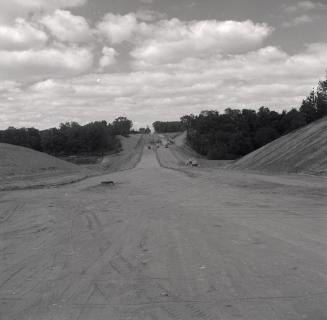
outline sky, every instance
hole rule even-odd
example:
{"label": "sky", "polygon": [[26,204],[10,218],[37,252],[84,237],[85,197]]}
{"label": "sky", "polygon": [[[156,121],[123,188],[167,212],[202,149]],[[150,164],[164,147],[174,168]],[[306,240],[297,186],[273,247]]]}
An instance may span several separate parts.
{"label": "sky", "polygon": [[83,124],[98,120],[112,121],[119,116],[126,116],[134,122],[135,128],[149,125],[158,120],[165,121],[178,120],[181,116],[211,109],[223,111],[227,108],[247,108],[258,109],[261,105],[277,111],[300,106],[301,102],[317,84],[319,80],[325,79],[327,67],[327,0],[173,0],[1,0],[0,23],[0,130],[9,127],[33,127],[41,129],[56,127],[62,122],[73,121]]}

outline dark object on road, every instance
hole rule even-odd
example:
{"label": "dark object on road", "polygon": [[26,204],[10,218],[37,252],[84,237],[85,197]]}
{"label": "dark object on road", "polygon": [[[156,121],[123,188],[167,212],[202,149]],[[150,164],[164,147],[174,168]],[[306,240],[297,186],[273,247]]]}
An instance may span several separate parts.
{"label": "dark object on road", "polygon": [[197,161],[198,160],[192,159],[188,159],[185,163],[186,166],[189,166],[198,167],[199,165]]}
{"label": "dark object on road", "polygon": [[114,181],[102,181],[101,184],[106,185],[114,185]]}

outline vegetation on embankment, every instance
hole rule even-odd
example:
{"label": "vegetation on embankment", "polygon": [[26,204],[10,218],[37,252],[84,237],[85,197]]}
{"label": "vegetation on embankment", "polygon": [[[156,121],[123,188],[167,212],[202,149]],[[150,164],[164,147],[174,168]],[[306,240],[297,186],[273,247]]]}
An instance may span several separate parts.
{"label": "vegetation on embankment", "polygon": [[188,115],[181,118],[181,122],[187,131],[187,142],[194,150],[210,159],[223,160],[230,160],[239,158],[294,130],[305,126],[327,115],[327,80],[320,81],[316,89],[312,91],[308,97],[304,99],[299,109],[293,109],[279,113],[275,111],[272,111],[265,107],[261,107],[258,111],[246,109],[241,110],[237,109],[226,109],[225,113],[221,114],[217,111],[213,110],[201,112],[199,115]]}
{"label": "vegetation on embankment", "polygon": [[34,128],[18,128],[11,127],[6,130],[0,131],[0,143],[6,143],[25,147],[57,156],[86,155],[101,155],[120,150],[121,145],[117,135],[128,136],[132,126],[132,122],[125,117],[119,117],[111,124],[104,121],[93,122],[82,126],[75,122],[61,124],[59,128],[53,128],[41,131]]}

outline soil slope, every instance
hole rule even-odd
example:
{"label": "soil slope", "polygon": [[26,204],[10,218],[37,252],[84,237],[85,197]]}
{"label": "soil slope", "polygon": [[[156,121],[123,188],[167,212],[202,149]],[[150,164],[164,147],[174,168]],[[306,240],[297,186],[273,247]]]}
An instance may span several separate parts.
{"label": "soil slope", "polygon": [[282,137],[249,154],[228,167],[235,169],[274,172],[319,174],[327,175],[327,117],[322,119]]}
{"label": "soil slope", "polygon": [[101,167],[107,172],[112,172],[130,169],[134,168],[137,164],[141,158],[144,145],[144,137],[141,135],[131,135],[128,137],[119,136],[121,143],[122,147],[122,151],[116,154],[104,157],[103,161],[101,163]]}
{"label": "soil slope", "polygon": [[47,185],[67,183],[78,180],[86,176],[85,170],[75,165],[51,156],[28,148],[7,144],[0,143],[0,190],[15,188],[30,187],[40,185]]}
{"label": "soil slope", "polygon": [[0,177],[16,176],[18,175],[22,176],[39,173],[47,171],[62,171],[67,172],[78,171],[78,167],[72,164],[67,162],[51,156],[47,154],[36,151],[23,147],[7,144],[0,143]]}
{"label": "soil slope", "polygon": [[0,144],[0,190],[6,190],[54,186],[75,182],[90,176],[106,173],[124,170],[134,168],[142,156],[143,146],[143,137],[139,135],[126,138],[120,137],[122,145],[122,151],[116,154],[105,156],[100,164],[96,165],[76,165],[56,158],[44,153],[38,152],[28,148],[7,144]]}

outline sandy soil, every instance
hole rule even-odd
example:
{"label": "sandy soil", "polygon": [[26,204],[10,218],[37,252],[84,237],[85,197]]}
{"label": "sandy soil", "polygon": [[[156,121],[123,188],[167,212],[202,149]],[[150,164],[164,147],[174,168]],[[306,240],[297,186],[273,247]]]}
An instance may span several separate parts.
{"label": "sandy soil", "polygon": [[8,144],[0,143],[0,177],[3,178],[14,176],[21,176],[30,175],[42,172],[55,171],[70,172],[79,170],[75,165],[51,156],[47,154],[35,151],[31,149],[13,145]]}
{"label": "sandy soil", "polygon": [[127,138],[121,136],[120,139],[122,146],[122,151],[117,154],[108,156],[103,159],[100,165],[102,170],[113,172],[130,169],[134,168],[139,161],[142,156],[144,145],[144,139],[143,135],[131,135]]}
{"label": "sandy soil", "polygon": [[66,184],[84,179],[92,173],[86,168],[77,166],[44,153],[38,152],[31,149],[13,145],[0,143],[0,190],[7,190],[27,188],[36,188],[53,185]]}
{"label": "sandy soil", "polygon": [[[1,252],[0,293],[0,320],[61,320],[180,319],[184,320],[201,319],[227,320],[238,319],[257,320],[283,319],[292,320],[305,319],[324,320],[327,313],[327,248],[326,179],[319,177],[257,175],[233,171],[190,168],[183,172],[159,167],[155,152],[145,148],[142,158],[136,168],[99,177],[94,177],[75,184],[53,189],[0,192],[0,248]],[[169,149],[161,149],[157,156],[173,166],[176,160]],[[116,185],[106,186],[100,183],[105,180],[114,180]]]}

